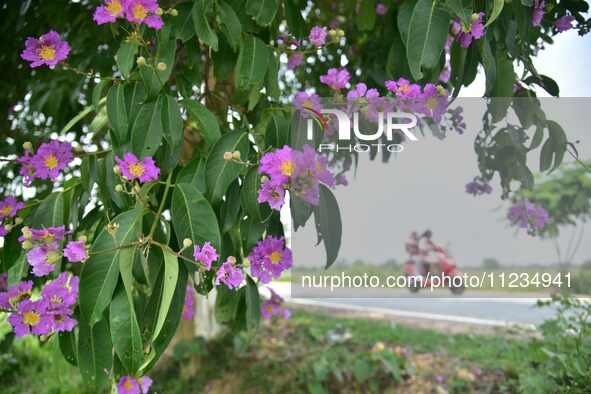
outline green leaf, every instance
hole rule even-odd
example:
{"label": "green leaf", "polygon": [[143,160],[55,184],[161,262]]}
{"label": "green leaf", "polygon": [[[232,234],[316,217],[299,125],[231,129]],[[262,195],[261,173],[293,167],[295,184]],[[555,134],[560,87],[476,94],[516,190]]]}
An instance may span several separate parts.
{"label": "green leaf", "polygon": [[278,0],[246,0],[246,10],[247,14],[253,17],[259,25],[263,26],[267,26],[271,24],[275,18],[275,16],[279,6]]}
{"label": "green leaf", "polygon": [[59,192],[54,192],[46,197],[36,209],[34,215],[30,215],[27,217],[26,224],[31,227],[38,228],[58,227],[65,224],[64,221],[64,202],[63,193]]}
{"label": "green leaf", "polygon": [[217,289],[217,293],[215,303],[215,312],[216,321],[220,323],[227,323],[233,320],[237,310],[241,295],[242,295],[241,291],[232,290],[225,286],[219,286]]}
{"label": "green leaf", "polygon": [[336,260],[341,245],[342,229],[342,224],[338,202],[329,188],[321,184],[320,187],[320,204],[314,208],[314,213],[317,232],[323,241],[326,252],[326,268],[330,267]]}
{"label": "green leaf", "polygon": [[12,266],[8,269],[8,286],[9,288],[13,286],[18,284],[25,275],[26,277],[27,270],[29,266],[24,253],[19,256],[19,257]]}
{"label": "green leaf", "polygon": [[193,23],[195,27],[196,33],[199,39],[216,51],[218,50],[218,38],[216,34],[212,29],[209,24],[207,13],[208,9],[212,6],[214,0],[195,0],[192,12]]}
{"label": "green leaf", "polygon": [[279,61],[278,57],[275,56],[274,51],[268,48],[269,59],[267,72],[265,76],[265,86],[268,96],[278,100],[280,93],[279,82],[278,84]]}
{"label": "green leaf", "polygon": [[450,20],[447,10],[442,0],[419,0],[413,11],[409,26],[407,46],[407,56],[411,73],[416,80],[420,79],[424,76],[420,69],[423,66],[428,69],[435,67],[438,63],[446,42],[449,30]]}
{"label": "green leaf", "polygon": [[[144,65],[139,67],[142,80],[143,80],[148,98],[156,97],[166,83],[173,69],[176,49],[176,40],[167,40],[169,41],[159,42],[153,52],[153,65]],[[165,70],[161,71],[154,68],[160,63],[164,63],[167,66]]]}
{"label": "green leaf", "polygon": [[307,28],[306,23],[303,17],[299,8],[295,4],[293,0],[284,0],[285,17],[290,31],[296,38],[300,39],[304,37],[307,32]]}
{"label": "green leaf", "polygon": [[281,148],[288,143],[289,127],[289,123],[287,119],[279,112],[274,111],[269,118],[268,121],[264,136],[265,146],[266,148],[272,147]]}
{"label": "green leaf", "polygon": [[240,212],[241,206],[240,202],[241,194],[240,196],[241,189],[238,180],[234,180],[231,184],[225,197],[226,197],[221,209],[220,214],[222,226],[222,233],[226,233],[235,226],[238,222],[238,216]]}
{"label": "green leaf", "polygon": [[[185,238],[191,239],[195,245],[203,246],[204,242],[210,242],[214,248],[219,251],[221,247],[221,238],[219,230],[219,226],[217,218],[210,204],[205,198],[194,186],[184,183],[176,183],[173,194],[171,204],[172,223],[177,239],[178,244],[182,245]],[[187,250],[187,256],[193,256]]]}
{"label": "green leaf", "polygon": [[99,109],[99,104],[107,88],[109,87],[110,83],[108,80],[100,80],[100,82],[98,82],[93,90],[92,97],[92,103],[95,110],[96,111],[100,110]]}
{"label": "green leaf", "polygon": [[77,366],[77,345],[75,331],[67,331],[58,333],[59,344],[60,350],[65,360],[73,366]]}
{"label": "green leaf", "polygon": [[553,150],[552,141],[549,137],[543,145],[540,154],[540,172],[544,172],[548,170],[552,166],[553,154],[554,154]]}
{"label": "green leaf", "polygon": [[485,73],[486,79],[486,89],[485,94],[487,97],[491,93],[494,88],[495,83],[496,79],[496,62],[489,42],[485,36],[478,41],[478,47],[482,61]]}
{"label": "green leaf", "polygon": [[162,100],[146,102],[141,107],[132,128],[131,135],[131,148],[133,153],[140,159],[149,156],[154,156],[161,142],[163,135],[161,115],[162,115],[160,105]]}
{"label": "green leaf", "polygon": [[[119,245],[127,244],[138,238],[141,230],[138,226],[141,222],[144,212],[143,208],[136,208],[119,215],[113,219],[112,223],[117,223],[119,228],[114,237],[105,229],[100,232],[93,244],[90,251],[90,257],[83,266],[80,278],[79,289],[79,296],[80,310],[84,320],[92,326],[102,318],[102,314],[109,304],[116,286],[119,273],[119,259],[120,249],[112,250]],[[96,254],[97,251],[111,250],[104,253]]]}
{"label": "green leaf", "polygon": [[125,100],[124,91],[124,85],[119,84],[111,87],[108,92],[107,96],[106,107],[109,124],[116,134],[118,139],[121,144],[125,142],[127,138],[128,126],[128,117]]}
{"label": "green leaf", "polygon": [[418,1],[419,0],[404,0],[400,6],[397,17],[397,23],[401,38],[406,48],[407,45],[410,23],[412,16],[414,10]]}
{"label": "green leaf", "polygon": [[267,203],[261,204],[258,201],[258,192],[260,188],[260,176],[257,168],[251,168],[244,178],[241,190],[241,202],[246,212],[256,220],[256,221],[261,222],[265,221],[271,214],[271,209]]}
{"label": "green leaf", "polygon": [[360,5],[360,9],[356,20],[358,29],[362,31],[364,30],[369,31],[373,29],[375,24],[376,14],[375,8],[375,4],[374,0],[362,0]]}
{"label": "green leaf", "polygon": [[260,240],[266,228],[266,226],[258,221],[252,216],[248,216],[246,219],[241,221],[240,226],[240,231],[241,235],[244,254],[248,255],[250,251],[257,242],[259,240]]}
{"label": "green leaf", "polygon": [[222,31],[226,37],[229,44],[234,52],[238,49],[242,32],[242,26],[238,17],[230,5],[224,1],[219,1],[218,6],[218,11],[223,27]]}
{"label": "green leaf", "polygon": [[79,330],[78,349],[78,366],[81,376],[87,387],[94,390],[94,392],[101,392],[103,387],[107,384],[109,378],[108,374],[112,366],[112,347],[108,324],[106,320],[101,320],[96,322],[92,328],[83,320],[78,321]]}
{"label": "green leaf", "polygon": [[111,339],[116,353],[123,366],[129,374],[133,376],[137,372],[143,361],[143,347],[139,327],[133,306],[122,283],[117,288],[110,306],[110,315],[109,315]]}
{"label": "green leaf", "polygon": [[540,74],[539,77],[541,78],[536,78],[535,76],[531,76],[525,79],[524,78],[524,82],[528,84],[536,84],[541,87],[545,90],[551,95],[555,97],[559,97],[559,87],[557,83],[551,78],[545,75]]}
{"label": "green leaf", "polygon": [[454,13],[454,14],[460,18],[461,22],[467,25],[471,22],[471,16],[473,12],[473,0],[446,0],[447,5]]}
{"label": "green leaf", "polygon": [[166,95],[159,98],[161,111],[161,124],[164,138],[173,149],[177,147],[183,143],[183,120],[181,114],[181,110],[176,100],[172,96]]}
{"label": "green leaf", "polygon": [[174,294],[179,273],[179,263],[177,257],[169,252],[163,250],[164,258],[164,278],[162,295],[155,327],[153,337],[154,341],[158,337],[166,321],[166,317],[168,313]]}
{"label": "green leaf", "polygon": [[201,135],[208,145],[213,146],[221,136],[220,127],[217,117],[205,106],[197,101],[185,99],[181,101],[181,105],[187,110],[189,115],[195,122]]}
{"label": "green leaf", "polygon": [[115,56],[117,66],[123,77],[128,78],[129,74],[135,63],[136,59],[135,55],[138,47],[136,43],[123,42],[120,47]]}
{"label": "green leaf", "polygon": [[237,178],[243,168],[243,165],[224,159],[224,152],[230,152],[239,151],[242,158],[247,158],[249,149],[248,134],[237,131],[234,131],[221,137],[212,148],[208,156],[206,163],[206,183],[208,199],[215,205],[220,202],[231,182]]}
{"label": "green leaf", "polygon": [[175,8],[179,14],[176,17],[172,18],[172,35],[184,43],[191,39],[195,34],[195,28],[193,22],[192,12],[191,11],[193,6],[191,2],[186,2],[176,5]]}
{"label": "green leaf", "polygon": [[260,297],[258,287],[251,277],[247,275],[246,286],[246,323],[249,330],[257,327],[259,323],[261,315],[260,304]]}
{"label": "green leaf", "polygon": [[493,122],[496,122],[504,118],[508,108],[511,103],[514,92],[515,75],[512,62],[505,53],[498,52],[495,60],[496,62],[496,72],[495,83],[492,92],[489,108],[492,114]]}
{"label": "green leaf", "polygon": [[205,181],[205,160],[200,157],[197,157],[192,160],[184,167],[181,170],[177,176],[176,183],[188,183],[192,185],[198,189],[204,195],[206,190]]}
{"label": "green leaf", "polygon": [[492,0],[494,1],[493,5],[493,9],[488,20],[484,26],[486,27],[493,23],[500,14],[504,6],[505,1],[503,0]]}
{"label": "green leaf", "polygon": [[251,85],[257,84],[263,81],[267,71],[269,59],[267,49],[263,41],[258,38],[248,34],[242,41],[240,54],[238,62],[238,86],[243,90],[249,89]]}

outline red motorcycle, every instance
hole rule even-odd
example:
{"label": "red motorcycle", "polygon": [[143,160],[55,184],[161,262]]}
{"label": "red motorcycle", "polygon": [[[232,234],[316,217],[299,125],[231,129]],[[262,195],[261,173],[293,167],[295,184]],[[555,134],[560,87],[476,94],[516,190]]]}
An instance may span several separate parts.
{"label": "red motorcycle", "polygon": [[[413,280],[409,277],[414,277],[417,273],[415,266],[415,262],[411,260],[407,261],[405,265],[405,273],[408,279],[409,290],[413,293],[418,292],[421,287],[449,287],[452,293],[459,295],[464,291],[464,286],[463,282],[453,280],[453,278],[462,275],[450,254],[444,248],[436,246],[434,249],[434,261],[430,262],[422,262],[418,273],[422,278],[422,285],[420,280]],[[441,279],[447,277],[445,280]]]}

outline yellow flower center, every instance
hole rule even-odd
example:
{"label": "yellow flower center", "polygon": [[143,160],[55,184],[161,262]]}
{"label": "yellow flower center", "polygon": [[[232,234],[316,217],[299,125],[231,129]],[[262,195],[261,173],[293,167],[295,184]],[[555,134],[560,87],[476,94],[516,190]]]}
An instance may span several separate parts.
{"label": "yellow flower center", "polygon": [[56,49],[52,46],[42,46],[39,50],[38,52],[39,56],[45,60],[54,60],[56,53]]}
{"label": "yellow flower center", "polygon": [[50,169],[54,169],[58,164],[58,161],[55,155],[49,155],[45,158],[45,162],[46,166]]}
{"label": "yellow flower center", "polygon": [[142,176],[144,174],[145,170],[142,164],[138,162],[139,163],[136,163],[129,165],[129,172],[134,175],[138,177]]}
{"label": "yellow flower center", "polygon": [[271,252],[270,259],[273,264],[276,264],[280,262],[281,260],[281,252],[277,251],[276,251],[272,253]]}
{"label": "yellow flower center", "polygon": [[144,6],[139,3],[137,3],[133,8],[133,15],[135,19],[143,20],[146,16],[147,16],[148,12],[144,7]]}
{"label": "yellow flower center", "polygon": [[10,206],[6,206],[4,207],[0,210],[1,214],[8,215],[12,213],[12,208]]}
{"label": "yellow flower center", "polygon": [[34,312],[35,311],[25,312],[23,319],[23,324],[34,326],[38,324],[40,320],[40,313]]}
{"label": "yellow flower center", "polygon": [[268,305],[267,303],[266,310],[269,314],[270,313],[273,311],[274,307],[274,305],[270,303]]}
{"label": "yellow flower center", "polygon": [[313,108],[314,105],[313,105],[312,101],[308,99],[309,100],[305,100],[303,104],[303,107],[309,108]]}
{"label": "yellow flower center", "polygon": [[134,386],[133,387],[133,382],[131,380],[127,380],[124,384],[125,389],[130,391],[131,390],[132,390]]}
{"label": "yellow flower center", "polygon": [[404,92],[404,93],[409,91],[409,86],[399,86],[398,89],[399,91]]}
{"label": "yellow flower center", "polygon": [[290,176],[292,175],[294,168],[295,167],[293,162],[290,160],[285,160],[287,161],[282,161],[281,170],[283,174],[283,175]]}
{"label": "yellow flower center", "polygon": [[427,104],[428,108],[432,110],[436,108],[437,106],[437,100],[433,97],[432,97],[427,100]]}
{"label": "yellow flower center", "polygon": [[55,295],[51,298],[51,303],[57,305],[62,303],[63,302],[62,298],[59,297]]}
{"label": "yellow flower center", "polygon": [[113,0],[106,6],[106,10],[109,12],[110,15],[115,16],[122,12],[123,8],[119,0]]}

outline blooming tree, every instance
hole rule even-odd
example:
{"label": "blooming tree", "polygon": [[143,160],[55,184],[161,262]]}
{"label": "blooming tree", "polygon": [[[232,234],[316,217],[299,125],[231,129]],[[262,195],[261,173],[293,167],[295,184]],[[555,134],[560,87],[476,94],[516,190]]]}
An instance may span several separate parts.
{"label": "blooming tree", "polygon": [[[291,116],[304,118],[320,111],[320,96],[341,98],[351,107],[364,103],[366,120],[374,122],[395,104],[437,122],[448,121],[460,133],[465,128],[460,108],[449,110],[449,99],[473,81],[480,65],[486,74],[486,96],[510,98],[489,106],[485,122],[492,125],[505,115],[514,96],[534,101],[537,86],[558,95],[556,82],[535,70],[532,58],[556,34],[575,28],[587,34],[586,1],[524,1],[408,0],[377,3],[373,0],[352,2],[285,0],[202,0],[186,1],[114,0],[77,2],[0,2],[6,20],[0,55],[6,78],[0,100],[0,132],[7,143],[2,144],[0,234],[3,238],[0,311],[6,313],[16,336],[33,335],[58,341],[65,359],[78,367],[87,385],[96,390],[110,383],[119,393],[147,393],[152,380],[146,375],[169,344],[181,318],[193,318],[193,292],[205,295],[217,287],[216,319],[237,329],[253,329],[262,318],[289,317],[276,293],[261,304],[258,286],[269,283],[293,265],[279,213],[290,195],[296,229],[315,214],[316,229],[326,248],[328,265],[335,261],[340,243],[340,220],[327,223],[322,211],[340,217],[331,188],[347,184],[346,174],[355,158],[349,155],[320,156],[312,146],[292,144]],[[505,129],[488,128],[475,139],[481,173],[466,188],[473,195],[490,193],[492,177],[499,173],[504,196],[511,194],[511,181],[519,180],[522,188],[531,188],[534,179],[524,162],[527,154],[541,146],[542,172],[559,166],[569,146],[563,131],[539,112],[520,119],[524,128],[516,139]],[[513,206],[508,219],[523,226],[543,227],[548,213],[527,200]],[[525,71],[518,77],[513,66],[522,62]],[[534,125],[538,128],[532,137],[524,130]],[[529,221],[530,210],[538,219]]]}

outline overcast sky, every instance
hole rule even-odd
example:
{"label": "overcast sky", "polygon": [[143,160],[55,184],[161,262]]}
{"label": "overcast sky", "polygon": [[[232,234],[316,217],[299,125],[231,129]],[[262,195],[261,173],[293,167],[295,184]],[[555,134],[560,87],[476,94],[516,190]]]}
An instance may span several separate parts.
{"label": "overcast sky", "polygon": [[[403,242],[412,230],[433,229],[435,243],[443,245],[449,244],[450,249],[460,266],[480,265],[484,258],[491,257],[507,264],[524,265],[534,263],[553,264],[557,258],[552,242],[530,236],[509,226],[505,217],[509,204],[500,199],[500,188],[498,178],[493,181],[493,195],[474,197],[464,193],[464,185],[478,173],[473,147],[475,134],[479,129],[481,110],[476,110],[474,100],[462,99],[461,105],[468,109],[468,131],[463,135],[451,134],[443,142],[431,136],[407,145],[404,151],[388,164],[377,161],[369,161],[366,154],[361,154],[357,177],[349,176],[350,186],[337,188],[335,194],[342,210],[343,230],[343,242],[339,258],[353,261],[357,259],[380,263],[392,258],[399,260],[406,258]],[[591,79],[588,75],[588,66],[591,62],[591,37],[580,38],[573,30],[558,37],[555,45],[542,52],[535,63],[540,73],[549,75],[559,83],[562,97],[589,97],[591,92]],[[562,99],[559,103],[550,97],[542,103],[550,117],[562,124],[571,141],[580,140],[579,151],[584,158],[591,158],[591,139],[585,114],[591,109],[591,99]],[[315,232],[312,220],[305,230],[295,233],[293,245],[296,264],[324,260],[324,253],[321,245],[314,249],[309,246],[315,244]],[[591,258],[591,225],[574,260],[577,264]],[[482,77],[474,85],[462,92],[463,96],[479,97],[485,88]],[[528,161],[530,168],[538,168],[537,150]],[[566,248],[568,237],[561,237],[562,248]]]}

